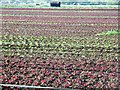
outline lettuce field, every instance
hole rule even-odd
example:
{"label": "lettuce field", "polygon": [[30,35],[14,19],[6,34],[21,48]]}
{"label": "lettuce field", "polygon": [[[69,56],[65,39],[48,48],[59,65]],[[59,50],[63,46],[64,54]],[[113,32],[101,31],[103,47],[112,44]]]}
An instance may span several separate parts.
{"label": "lettuce field", "polygon": [[[86,89],[95,88],[115,88],[117,89],[119,85],[119,77],[118,72],[119,66],[118,61],[119,53],[119,44],[118,40],[119,34],[113,35],[100,35],[100,33],[104,33],[110,31],[114,31],[119,32],[119,27],[118,22],[120,19],[118,15],[118,9],[70,9],[34,8],[3,8],[1,13],[2,22],[2,26],[0,38],[1,38],[0,44],[1,48],[1,60],[0,67],[1,76],[0,83],[2,84],[27,85],[31,86],[52,87],[62,89],[75,89],[79,90],[82,88],[88,88]],[[12,88],[7,86],[2,87],[6,90],[21,90],[21,88],[16,87]],[[25,90],[30,90],[26,88]],[[36,89],[39,90],[41,89]]]}

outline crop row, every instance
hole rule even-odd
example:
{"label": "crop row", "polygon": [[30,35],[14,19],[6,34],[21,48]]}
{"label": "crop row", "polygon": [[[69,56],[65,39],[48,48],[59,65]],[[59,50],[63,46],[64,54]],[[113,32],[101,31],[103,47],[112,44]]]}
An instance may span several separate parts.
{"label": "crop row", "polygon": [[[68,19],[73,18],[103,18],[104,19],[109,18],[113,18],[118,19],[118,16],[57,16],[51,15],[47,14],[49,15],[34,15],[35,18],[35,16],[38,17],[47,17],[51,18],[49,17],[54,18],[59,18],[57,17],[61,18],[59,17],[64,18],[70,18]],[[34,16],[29,14],[27,15],[21,15],[7,14],[3,14],[3,16],[29,16],[27,17]]]}
{"label": "crop row", "polygon": [[[33,22],[28,21],[30,22],[22,21],[10,21],[6,23],[10,23],[15,24],[13,23],[18,24],[38,24],[47,25],[51,25],[64,26],[72,27],[73,26],[95,26],[93,27],[100,26],[113,26],[114,28],[114,26],[118,27],[118,23],[114,24],[109,23],[105,24],[107,23],[77,23],[71,22],[73,23],[68,23],[54,22],[37,22],[39,21],[35,22],[31,21]],[[4,22],[3,23],[3,24],[7,22],[6,21]]]}
{"label": "crop row", "polygon": [[116,59],[111,59],[108,61],[101,59],[95,60],[97,59],[90,59],[84,58],[77,60],[79,59],[51,59],[45,60],[41,58],[37,58],[37,56],[36,56],[33,58],[27,58],[25,57],[21,59],[20,58],[15,56],[13,57],[6,57],[2,56],[3,61],[4,62],[0,64],[2,66],[2,70],[1,71],[3,76],[1,77],[3,78],[2,83],[8,84],[27,85],[43,86],[48,87],[67,88],[72,88],[76,89],[85,88],[117,88],[118,86],[118,60]]}
{"label": "crop row", "polygon": [[[106,19],[108,20],[104,19],[95,19],[93,20],[92,18],[80,19],[84,21],[79,21],[74,18],[71,18],[71,20],[67,21],[62,18],[60,19],[62,20],[58,20],[54,21],[54,19],[50,18],[48,18],[48,20],[41,19],[41,17],[35,20],[31,20],[35,17],[30,17],[32,18],[28,17],[30,18],[20,17],[16,18],[18,17],[11,17],[11,19],[8,15],[8,17],[3,17],[2,20],[3,18],[2,22],[8,22],[12,23],[13,22],[14,24],[15,20],[17,22],[26,23],[24,22],[29,23],[36,23],[34,22],[39,23],[43,23],[44,25],[44,23],[48,24],[52,23],[50,24],[61,24],[59,23],[68,24],[74,24],[72,25],[76,24],[80,25],[78,24],[83,25],[81,24],[87,25],[91,24],[91,26],[95,26],[98,25],[99,27],[99,25],[103,26],[107,25],[105,26],[111,25],[112,26],[113,25],[114,27],[115,23],[117,27],[118,25],[118,21],[120,20],[114,19]],[[90,21],[85,21],[85,20],[89,20]],[[104,22],[101,21],[105,20],[104,21]]]}
{"label": "crop row", "polygon": [[118,11],[120,9],[118,8],[114,9],[108,8],[110,9],[106,8],[101,9],[99,8],[100,9],[91,8],[87,9],[89,8],[85,9],[76,9],[68,8],[70,9],[65,8],[67,9],[63,8],[2,8],[2,10],[32,10],[30,11],[34,10],[32,11],[41,10],[45,10],[52,11],[50,10],[55,11],[60,11],[58,10],[62,11],[60,10],[65,11]]}
{"label": "crop row", "polygon": [[26,41],[27,43],[28,41],[28,44],[37,42],[38,44],[38,42],[42,43],[43,42],[44,44],[48,44],[52,43],[50,44],[55,44],[55,43],[59,45],[60,44],[64,44],[66,45],[70,43],[71,45],[75,44],[76,47],[82,44],[83,45],[87,45],[85,46],[89,45],[92,46],[96,45],[97,46],[102,45],[100,46],[104,45],[103,46],[106,44],[109,46],[113,45],[111,46],[117,45],[118,41],[118,38],[105,38],[107,39],[99,38],[91,38],[93,37],[89,38],[85,37],[86,38],[73,37],[69,38],[71,37],[49,37],[37,36],[39,37],[35,36],[18,36],[6,35],[2,35],[1,37],[3,41],[2,43],[5,43],[3,42],[7,43],[7,42],[12,44],[11,42],[13,42],[13,44],[18,42],[21,42],[21,44]]}
{"label": "crop row", "polygon": [[117,30],[118,28],[117,24],[114,26],[101,26],[102,24],[99,26],[96,25],[98,24],[88,24],[76,25],[72,25],[72,27],[70,23],[70,26],[68,22],[67,24],[69,25],[65,25],[64,23],[62,24],[61,22],[61,25],[55,24],[53,25],[49,23],[44,23],[46,24],[42,23],[40,24],[36,22],[25,22],[21,23],[23,22],[20,23],[19,21],[15,23],[15,22],[10,23],[9,21],[7,22],[3,22],[2,27],[2,34],[20,35],[32,35],[37,36],[35,35],[40,36],[40,35],[45,36],[67,36],[72,37],[76,36],[74,37],[79,36],[83,37],[90,36],[95,36],[95,35],[100,33],[104,31],[104,32],[110,30]]}
{"label": "crop row", "polygon": [[26,37],[21,36],[17,37],[18,36],[2,36],[2,42],[1,42],[3,54],[6,56],[13,56],[15,55],[23,57],[26,55],[29,56],[33,56],[37,54],[40,58],[43,55],[46,59],[48,56],[53,57],[60,56],[61,58],[68,57],[68,56],[76,58],[80,58],[80,57],[85,55],[86,57],[88,54],[90,58],[93,55],[97,56],[103,55],[102,57],[106,56],[105,57],[105,58],[109,55],[111,55],[112,58],[114,55],[115,59],[118,55],[117,53],[119,53],[118,43],[116,38],[110,39],[112,38],[108,38],[104,40],[103,40],[99,38],[95,39],[91,38],[77,38],[53,37],[44,37],[42,36],[38,37],[28,36],[30,37],[24,36]]}
{"label": "crop row", "polygon": [[59,12],[60,11],[56,12],[54,12],[50,11],[52,12],[48,11],[49,12],[45,11],[46,12],[40,11],[33,11],[35,12],[31,11],[26,11],[28,10],[24,11],[5,11],[3,10],[0,14],[6,14],[19,15],[46,15],[59,16],[69,16],[67,15],[72,16],[118,16],[118,11],[114,11],[102,12],[94,12],[96,13],[92,12],[69,12],[71,11],[67,12],[61,12],[63,11]]}
{"label": "crop row", "polygon": [[[27,13],[31,12],[35,13],[33,12],[41,12],[45,13],[46,12],[51,13],[49,12],[53,13],[56,12],[54,13],[60,12],[64,13],[62,12],[66,13],[64,12],[68,12],[72,13],[70,12],[77,13],[81,13],[79,12],[84,13],[101,13],[99,14],[108,13],[113,13],[111,14],[116,13],[118,13],[118,10],[114,11],[98,11],[100,10],[96,11],[92,11],[90,10],[86,12],[87,11],[82,11],[78,10],[80,11],[74,11],[76,10],[72,11],[67,10],[69,11],[58,10],[60,11],[54,10],[14,10],[14,12],[29,12]],[[7,13],[12,12],[13,12],[13,10],[1,10],[4,12],[9,12]],[[1,14],[3,13],[1,12],[0,12]]]}
{"label": "crop row", "polygon": [[106,23],[115,24],[113,23],[118,24],[119,18],[114,16],[115,17],[109,16],[105,17],[107,16],[99,16],[101,17],[97,16],[52,16],[54,15],[50,16],[49,14],[43,15],[35,15],[37,16],[33,15],[35,16],[31,15],[17,15],[19,16],[15,15],[8,15],[10,14],[6,15],[3,14],[2,17],[3,22],[5,19],[5,21],[8,20],[12,21],[13,20],[18,20],[31,21],[35,22],[40,21],[51,22],[55,22],[70,23]]}

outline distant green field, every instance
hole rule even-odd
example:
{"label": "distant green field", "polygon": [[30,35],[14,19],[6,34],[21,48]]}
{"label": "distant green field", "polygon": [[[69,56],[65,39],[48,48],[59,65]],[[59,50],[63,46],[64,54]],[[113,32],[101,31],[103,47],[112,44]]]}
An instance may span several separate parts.
{"label": "distant green field", "polygon": [[118,5],[61,5],[61,7],[50,7],[50,5],[0,5],[0,8],[118,8]]}

